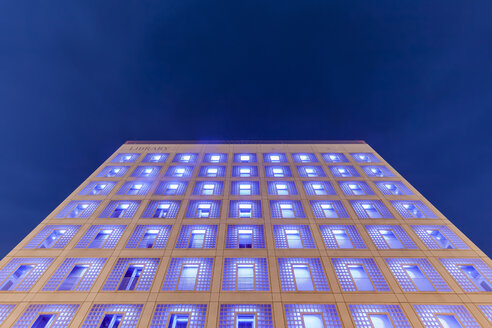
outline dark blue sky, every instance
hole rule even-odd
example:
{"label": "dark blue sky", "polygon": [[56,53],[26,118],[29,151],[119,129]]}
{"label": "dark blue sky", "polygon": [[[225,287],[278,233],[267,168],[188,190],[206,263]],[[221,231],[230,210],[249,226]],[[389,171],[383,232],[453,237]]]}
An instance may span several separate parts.
{"label": "dark blue sky", "polygon": [[2,187],[0,191],[0,256],[4,255],[51,211],[124,141],[134,139],[364,139],[371,145],[485,252],[492,255],[490,204],[492,197],[491,179],[492,147],[492,1],[419,1],[415,0],[341,1],[254,1],[169,0],[147,1],[19,1],[0,1],[0,122]]}

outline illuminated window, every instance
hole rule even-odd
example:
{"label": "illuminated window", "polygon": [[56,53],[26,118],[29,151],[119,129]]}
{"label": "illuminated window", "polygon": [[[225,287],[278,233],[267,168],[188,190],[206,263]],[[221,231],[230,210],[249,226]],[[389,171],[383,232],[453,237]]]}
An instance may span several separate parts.
{"label": "illuminated window", "polygon": [[329,163],[336,163],[349,162],[345,155],[342,153],[325,153],[321,154],[324,160]]}
{"label": "illuminated window", "polygon": [[295,214],[294,209],[292,204],[280,204],[280,209],[282,217],[283,218],[295,218]]}
{"label": "illuminated window", "polygon": [[56,315],[57,314],[39,314],[36,319],[30,327],[31,328],[46,328],[50,327],[53,322],[55,321]]}
{"label": "illuminated window", "polygon": [[393,328],[395,327],[392,322],[388,314],[368,314],[369,319],[371,322],[374,328]]}
{"label": "illuminated window", "polygon": [[113,168],[109,170],[105,176],[108,177],[114,177],[118,175],[118,174],[121,170],[121,168]]}
{"label": "illuminated window", "polygon": [[350,248],[354,248],[354,247],[350,238],[346,230],[340,229],[333,229],[335,230],[331,230],[334,237],[339,248],[345,248],[349,249]]}
{"label": "illuminated window", "polygon": [[253,314],[238,314],[236,318],[236,323],[235,328],[256,328],[256,324],[255,315]]}
{"label": "illuminated window", "polygon": [[280,156],[276,155],[270,155],[270,161],[273,163],[279,163],[280,161]]}
{"label": "illuminated window", "polygon": [[288,247],[291,248],[303,248],[302,240],[300,234],[299,230],[287,229],[286,228],[285,233]]}
{"label": "illuminated window", "polygon": [[126,271],[118,288],[118,290],[135,290],[135,288],[140,277],[141,276],[144,265],[129,265],[129,266]]}
{"label": "illuminated window", "polygon": [[252,205],[250,204],[239,204],[239,218],[251,218],[252,216]]}
{"label": "illuminated window", "polygon": [[304,313],[306,314],[302,314],[302,321],[304,325],[303,327],[306,328],[325,328],[325,325],[323,320],[323,316],[320,314],[310,314]]}
{"label": "illuminated window", "polygon": [[79,218],[83,213],[89,206],[88,204],[85,204],[81,203],[83,204],[78,204],[74,206],[72,210],[68,213],[66,217],[69,218]]}
{"label": "illuminated window", "polygon": [[174,172],[173,176],[178,177],[183,177],[185,173],[185,169],[183,168],[176,168]]}
{"label": "illuminated window", "polygon": [[242,229],[238,229],[238,233],[237,231],[238,237],[238,248],[252,248],[253,246],[253,230]]}
{"label": "illuminated window", "polygon": [[274,177],[284,177],[284,173],[282,169],[280,168],[273,168],[272,171]]}
{"label": "illuminated window", "polygon": [[426,217],[418,207],[413,204],[403,204],[403,206],[408,212],[412,217],[417,218],[424,218]]}
{"label": "illuminated window", "polygon": [[208,168],[206,172],[206,176],[209,177],[217,177],[218,170],[219,169],[211,167],[213,168]]}
{"label": "illuminated window", "polygon": [[289,192],[286,184],[276,184],[275,187],[278,195],[289,195]]}
{"label": "illuminated window", "polygon": [[120,324],[123,317],[123,314],[105,314],[102,321],[101,322],[101,326],[100,324],[99,328],[118,328]]}
{"label": "illuminated window", "polygon": [[199,204],[197,208],[197,212],[196,217],[199,218],[209,218],[210,216],[211,204]]}
{"label": "illuminated window", "polygon": [[350,177],[352,176],[348,169],[341,167],[337,167],[339,168],[336,168],[338,172],[341,177]]}
{"label": "illuminated window", "polygon": [[149,177],[151,174],[153,170],[152,168],[144,168],[140,174],[141,177]]}
{"label": "illuminated window", "polygon": [[204,244],[206,230],[200,229],[195,229],[197,230],[192,230],[189,243],[189,248],[203,248]]}
{"label": "illuminated window", "polygon": [[102,248],[105,244],[108,239],[111,235],[113,231],[114,230],[100,230],[95,236],[91,243],[88,246],[88,248]]}
{"label": "illuminated window", "polygon": [[179,185],[176,183],[171,183],[167,185],[165,190],[164,191],[164,195],[176,195]]}
{"label": "illuminated window", "polygon": [[103,183],[96,183],[93,188],[88,192],[88,195],[97,195],[104,191],[105,187],[106,189],[107,184]]}
{"label": "illuminated window", "polygon": [[210,158],[210,162],[217,163],[220,161],[220,155],[211,155]]}
{"label": "illuminated window", "polygon": [[152,248],[154,244],[159,233],[159,230],[153,229],[149,229],[145,231],[139,244],[138,243],[138,248]]}
{"label": "illuminated window", "polygon": [[168,213],[170,208],[170,204],[164,204],[160,203],[162,204],[158,204],[154,213],[152,217],[155,218],[164,218],[166,217]]}
{"label": "illuminated window", "polygon": [[57,243],[58,240],[65,234],[67,230],[57,229],[55,229],[44,239],[38,247],[39,248],[50,248]]}
{"label": "illuminated window", "polygon": [[191,158],[191,155],[182,155],[181,157],[181,161],[184,162],[189,162]]}
{"label": "illuminated window", "polygon": [[177,287],[177,290],[194,290],[196,284],[199,267],[199,265],[188,265],[184,264],[182,268]]}
{"label": "illuminated window", "polygon": [[128,208],[129,208],[130,204],[124,203],[119,203],[115,208],[109,217],[112,218],[119,218],[123,217]]}
{"label": "illuminated window", "polygon": [[213,184],[204,184],[202,188],[202,195],[213,195],[214,193],[215,185]]}
{"label": "illuminated window", "polygon": [[317,177],[318,175],[315,169],[313,168],[305,168],[305,172],[308,178],[309,177]]}
{"label": "illuminated window", "polygon": [[255,283],[254,264],[238,264],[237,267],[237,290],[255,290]]}
{"label": "illuminated window", "polygon": [[251,158],[250,155],[240,155],[240,161],[243,162],[249,162]]}
{"label": "illuminated window", "polygon": [[382,237],[390,249],[400,249],[405,248],[403,244],[394,232],[393,230],[385,229],[379,229],[379,232]]}
{"label": "illuminated window", "polygon": [[184,314],[178,313],[180,314],[171,314],[170,316],[168,328],[187,328],[188,326],[189,318],[189,314]]}
{"label": "illuminated window", "polygon": [[240,168],[239,171],[239,176],[242,177],[251,177],[251,168]]}
{"label": "illuminated window", "polygon": [[327,192],[322,184],[319,184],[315,183],[317,184],[312,184],[312,187],[315,195],[327,195]]}
{"label": "illuminated window", "polygon": [[455,247],[441,232],[439,229],[429,229],[425,231],[433,240],[434,240],[436,244],[438,244],[440,248],[445,249],[454,249]]}
{"label": "illuminated window", "polygon": [[314,290],[314,286],[313,282],[309,268],[309,265],[305,264],[293,264],[292,267],[294,277],[297,290],[302,291],[310,291]]}
{"label": "illuminated window", "polygon": [[382,216],[377,209],[375,205],[371,204],[362,204],[362,207],[366,213],[369,218],[382,218]]}
{"label": "illuminated window", "polygon": [[153,155],[151,156],[149,161],[152,162],[159,162],[163,156],[164,155],[157,154],[155,155]]}
{"label": "illuminated window", "polygon": [[491,292],[492,290],[492,284],[477,270],[475,266],[471,265],[458,265],[458,266],[467,277],[474,283],[477,288],[481,291]]}
{"label": "illuminated window", "polygon": [[365,193],[364,191],[358,183],[349,183],[348,186],[351,191],[354,195],[365,195]]}
{"label": "illuminated window", "polygon": [[86,264],[82,265],[78,264],[79,265],[75,265],[63,281],[58,288],[58,290],[74,290],[80,282],[88,270],[90,265]]}
{"label": "illuminated window", "polygon": [[131,185],[126,194],[129,195],[137,195],[140,191],[142,188],[143,184],[141,183],[135,183]]}
{"label": "illuminated window", "polygon": [[18,266],[16,270],[12,272],[12,274],[6,279],[4,281],[0,286],[0,290],[4,291],[13,290],[21,283],[32,270],[35,266],[36,265],[27,264],[23,264],[19,266]]}
{"label": "illuminated window", "polygon": [[385,176],[383,172],[380,168],[375,167],[371,167],[370,170],[374,176],[382,177]]}
{"label": "illuminated window", "polygon": [[325,218],[338,218],[338,215],[333,204],[322,204],[320,205]]}
{"label": "illuminated window", "polygon": [[397,187],[395,183],[385,183],[384,186],[392,193],[390,194],[397,195],[403,195],[403,192]]}
{"label": "illuminated window", "polygon": [[435,289],[432,284],[427,278],[418,265],[414,265],[408,264],[410,265],[404,265],[402,266],[404,270],[415,286],[419,291],[435,291]]}
{"label": "illuminated window", "polygon": [[241,183],[239,186],[239,194],[242,195],[251,195],[251,184],[249,183]]}
{"label": "illuminated window", "polygon": [[357,290],[362,291],[373,291],[374,289],[370,278],[365,269],[363,265],[357,264],[348,264],[347,267],[350,274],[357,289]]}

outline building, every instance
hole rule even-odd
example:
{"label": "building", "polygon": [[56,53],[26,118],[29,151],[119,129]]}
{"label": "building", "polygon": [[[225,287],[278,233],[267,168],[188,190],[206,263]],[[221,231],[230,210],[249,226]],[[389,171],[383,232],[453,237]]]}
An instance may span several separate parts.
{"label": "building", "polygon": [[265,328],[270,327],[377,327],[492,327],[492,264],[490,259],[481,251],[367,144],[362,141],[326,142],[203,143],[179,142],[126,142],[0,262],[0,321],[2,327],[84,327],[171,327]]}

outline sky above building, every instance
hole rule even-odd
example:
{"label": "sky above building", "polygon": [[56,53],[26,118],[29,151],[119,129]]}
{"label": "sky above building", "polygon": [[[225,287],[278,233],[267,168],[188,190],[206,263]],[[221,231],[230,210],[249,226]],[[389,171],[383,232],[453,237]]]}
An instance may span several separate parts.
{"label": "sky above building", "polygon": [[490,207],[492,175],[488,165],[492,160],[490,125],[492,121],[492,26],[490,1],[455,2],[445,1],[239,1],[154,1],[51,1],[47,2],[3,1],[0,5],[0,134],[2,141],[0,168],[3,173],[3,186],[0,190],[1,219],[4,228],[0,230],[0,255],[4,255],[41,221],[120,145],[127,140],[197,139],[364,139],[488,255],[492,254]]}

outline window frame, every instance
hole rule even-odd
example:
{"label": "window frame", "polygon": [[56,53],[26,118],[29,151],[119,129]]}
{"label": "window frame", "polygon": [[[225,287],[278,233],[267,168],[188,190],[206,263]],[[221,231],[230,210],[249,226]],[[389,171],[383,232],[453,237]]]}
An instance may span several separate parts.
{"label": "window frame", "polygon": [[[177,282],[175,291],[182,292],[186,292],[195,291],[196,289],[200,273],[201,263],[187,262],[186,263],[182,263],[182,264],[179,271],[178,280]],[[179,286],[182,278],[182,273],[186,266],[190,266],[197,267],[197,275],[196,273],[193,289],[178,289]]]}
{"label": "window frame", "polygon": [[[245,291],[247,292],[256,291],[256,264],[254,263],[240,263],[236,264],[236,283],[235,290],[237,291]],[[253,289],[249,290],[243,289],[240,290],[239,287],[239,268],[241,267],[245,267],[252,268],[253,275],[251,279],[252,279],[253,285]]]}
{"label": "window frame", "polygon": [[[144,273],[146,267],[146,263],[134,263],[128,262],[130,263],[127,263],[121,275],[118,283],[116,288],[115,289],[116,292],[126,292],[130,291],[135,292],[138,287],[141,278]],[[122,283],[124,278],[130,267],[130,266],[141,267],[142,267],[141,272],[141,273],[138,277],[135,283],[134,289],[129,289],[121,290],[119,289]]]}
{"label": "window frame", "polygon": [[[308,262],[304,262],[300,263],[290,263],[291,271],[295,287],[295,291],[298,292],[313,292],[317,291],[316,285],[313,278],[312,268]],[[313,290],[299,290],[298,287],[297,281],[294,268],[295,266],[299,266],[297,267],[303,266],[307,267],[313,288]]]}
{"label": "window frame", "polygon": [[[71,291],[75,291],[85,276],[89,271],[92,265],[92,263],[74,263],[66,273],[59,283],[55,290],[58,292],[62,292],[66,291],[70,292]],[[78,281],[73,287],[72,289],[66,290],[61,290],[59,289],[68,277],[69,275],[72,271],[77,265],[82,266],[87,266],[87,268],[83,275],[82,275]]]}
{"label": "window frame", "polygon": [[[347,271],[356,290],[356,292],[378,292],[378,290],[375,285],[364,263],[345,263],[344,266],[345,266]],[[357,286],[355,279],[352,274],[350,269],[349,267],[351,266],[362,266],[362,267],[370,282],[373,289],[371,290],[360,290]]]}

